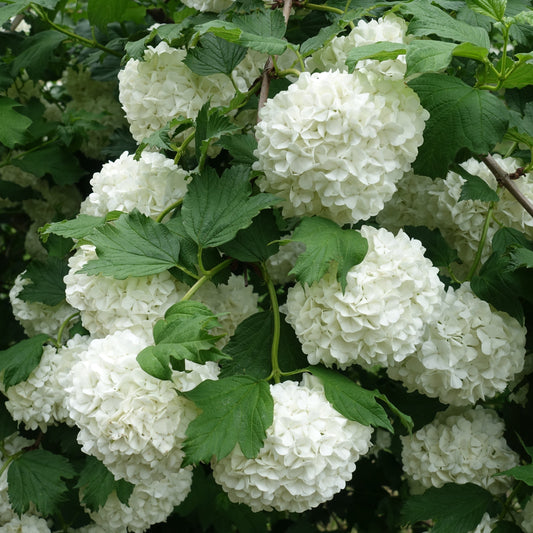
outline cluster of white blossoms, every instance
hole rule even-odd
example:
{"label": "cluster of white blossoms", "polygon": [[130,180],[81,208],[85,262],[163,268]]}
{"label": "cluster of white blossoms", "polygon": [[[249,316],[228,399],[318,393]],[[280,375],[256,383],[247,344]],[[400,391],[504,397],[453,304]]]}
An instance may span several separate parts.
{"label": "cluster of white blossoms", "polygon": [[525,533],[533,533],[533,497],[531,497],[526,504],[521,515],[521,524],[520,522],[521,527]]}
{"label": "cluster of white blossoms", "polygon": [[[187,50],[173,48],[163,41],[155,47],[149,46],[145,52],[143,61],[130,59],[119,75],[119,98],[129,123],[132,136],[139,142],[174,118],[181,117],[194,119],[204,104],[209,100],[212,107],[228,105],[235,94],[235,89],[228,77],[223,74],[215,74],[207,76],[200,76],[191,71],[184,61]],[[239,90],[245,91],[259,74],[262,63],[257,59],[263,55],[253,51],[232,71],[232,77]]]}
{"label": "cluster of white blossoms", "polygon": [[295,83],[266,102],[258,114],[261,120],[256,127],[258,146],[255,153],[258,159],[253,168],[265,172],[257,181],[261,189],[283,198],[283,215],[287,217],[307,215],[324,216],[342,225],[368,219],[380,211],[396,190],[396,184],[410,167],[423,140],[422,133],[429,114],[421,107],[418,95],[401,81],[370,74],[330,71],[312,74],[303,72]]}
{"label": "cluster of white blossoms", "polygon": [[213,474],[216,482],[220,484],[233,502],[247,504],[253,511],[270,510],[301,512],[312,508],[328,500],[345,487],[346,482],[350,480],[359,457],[367,453],[371,443],[372,428],[347,419],[338,413],[326,399],[320,380],[305,374],[302,383],[287,381],[269,386],[275,404],[273,423],[268,429],[263,446],[255,458],[247,459],[237,445],[229,455],[219,460],[212,460]]}
{"label": "cluster of white blossoms", "polygon": [[50,533],[51,531],[46,520],[37,516],[28,514],[22,514],[20,517],[16,515],[8,522],[0,527],[0,532],[5,533]]}
{"label": "cluster of white blossoms", "polygon": [[366,367],[377,365],[385,366],[401,361],[415,350],[422,340],[426,320],[441,302],[444,288],[438,277],[438,271],[424,255],[425,250],[417,239],[410,239],[402,230],[395,236],[389,231],[368,226],[362,226],[361,233],[368,241],[368,251],[363,261],[350,269],[347,275],[347,285],[344,293],[334,274],[330,273],[310,286],[298,283],[288,291],[286,308],[287,320],[293,327],[311,364],[323,363],[327,366],[347,367],[356,363]]}
{"label": "cluster of white blossoms", "polygon": [[[449,244],[457,249],[459,257],[464,263],[464,267],[453,268],[458,272],[467,271],[474,260],[480,240],[488,207],[488,203],[477,200],[459,200],[466,179],[451,170],[444,179],[438,178],[434,180],[427,177],[408,174],[398,183],[398,191],[377,216],[378,222],[393,231],[406,225],[424,225],[431,229],[438,228]],[[533,220],[517,201],[506,189],[498,190],[500,200],[495,203],[493,215],[488,228],[486,242],[482,256],[483,261],[487,259],[491,252],[490,242],[501,224],[518,230],[533,238]],[[493,190],[497,190],[497,181],[485,164],[472,158],[460,164],[467,172],[484,180]],[[529,173],[516,180],[517,185],[526,198],[533,202],[533,174]],[[497,154],[493,157],[505,172],[513,173],[522,163],[514,158],[503,158]]]}
{"label": "cluster of white blossoms", "polygon": [[499,472],[504,471],[518,465],[519,457],[507,444],[504,437],[505,425],[494,410],[477,407],[460,411],[452,407],[446,411],[438,413],[433,421],[411,435],[401,437],[403,469],[411,484],[412,493],[421,492],[430,487],[440,487],[447,483],[455,483],[459,484],[472,483],[479,485],[494,494],[501,494],[510,487],[511,479],[505,476],[493,476]]}
{"label": "cluster of white blossoms", "polygon": [[45,333],[51,335],[56,335],[60,327],[65,320],[77,311],[64,301],[54,306],[50,306],[40,302],[27,302],[18,297],[26,285],[32,284],[30,280],[23,277],[26,271],[24,271],[16,277],[13,285],[9,293],[10,301],[13,313],[17,321],[20,323],[28,337],[34,336],[40,333]]}
{"label": "cluster of white blossoms", "polygon": [[135,160],[134,155],[124,152],[117,160],[104,164],[100,171],[94,174],[91,180],[92,191],[82,203],[80,209],[80,213],[95,216],[103,216],[113,210],[129,212],[136,208],[145,215],[154,218],[161,214],[166,208],[185,196],[189,174],[160,153],[144,151],[139,160]]}
{"label": "cluster of white blossoms", "polygon": [[[198,414],[195,405],[176,393],[176,387],[173,382],[154,378],[142,369],[136,359],[138,353],[148,345],[145,339],[127,331],[117,331],[103,339],[94,339],[71,370],[67,389],[67,404],[70,415],[79,429],[78,439],[84,452],[101,460],[115,476],[133,483],[147,483],[166,478],[170,473],[179,471],[183,457],[181,447],[188,424]],[[209,379],[216,379],[219,367],[215,364],[208,373]],[[179,379],[186,380],[186,375],[181,374]]]}
{"label": "cluster of white blossoms", "polygon": [[[381,18],[368,21],[361,19],[348,35],[335,37],[325,46],[313,54],[305,64],[311,70],[325,71],[330,70],[347,70],[346,61],[349,52],[354,48],[380,42],[402,43],[406,44],[413,38],[407,35],[407,24],[405,20],[392,13],[390,13]],[[396,79],[402,79],[406,71],[406,64],[405,55],[401,55],[394,59],[380,61],[376,60],[360,60],[356,65],[357,71],[375,72]]]}
{"label": "cluster of white blossoms", "polygon": [[182,3],[189,7],[196,9],[201,12],[211,12],[218,13],[229,7],[233,4],[234,0],[186,0]]}
{"label": "cluster of white blossoms", "polygon": [[437,397],[442,403],[459,406],[472,404],[490,398],[503,391],[524,366],[526,330],[517,320],[506,313],[491,309],[490,305],[472,292],[469,283],[465,283],[458,289],[449,288],[435,315],[426,327],[421,344],[416,351],[401,362],[390,366],[387,371],[389,376],[402,381],[409,391],[416,390],[430,397]]}
{"label": "cluster of white blossoms", "polygon": [[63,422],[69,425],[73,424],[66,405],[65,380],[73,364],[77,361],[79,354],[85,350],[89,342],[89,336],[75,335],[67,344],[58,349],[50,345],[45,345],[39,364],[34,369],[26,380],[10,387],[6,390],[4,385],[0,381],[0,389],[8,399],[5,405],[15,421],[23,422],[27,429],[39,429],[46,431],[47,426]]}
{"label": "cluster of white blossoms", "polygon": [[498,522],[498,518],[491,517],[488,513],[484,513],[484,514],[480,522],[475,529],[469,533],[491,533]]}

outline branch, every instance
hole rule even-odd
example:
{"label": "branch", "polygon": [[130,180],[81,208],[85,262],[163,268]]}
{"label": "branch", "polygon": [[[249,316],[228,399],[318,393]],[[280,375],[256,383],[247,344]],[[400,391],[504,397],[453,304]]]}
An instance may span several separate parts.
{"label": "branch", "polygon": [[[259,96],[258,111],[263,107],[266,102],[268,98],[271,76],[274,67],[272,57],[269,57],[264,67],[262,75],[260,95]],[[284,0],[283,5],[283,15],[285,20],[285,24],[287,25],[292,7],[293,0]]]}
{"label": "branch", "polygon": [[[505,172],[493,157],[489,154],[481,157],[481,159],[495,177],[500,185],[506,188],[524,208],[533,217],[533,206],[527,198],[523,194],[512,180],[513,175]],[[517,171],[514,175],[515,178],[520,176],[521,172]]]}

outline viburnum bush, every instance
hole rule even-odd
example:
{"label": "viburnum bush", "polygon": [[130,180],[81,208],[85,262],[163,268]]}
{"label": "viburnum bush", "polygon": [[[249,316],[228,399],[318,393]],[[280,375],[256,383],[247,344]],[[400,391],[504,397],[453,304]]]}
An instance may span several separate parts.
{"label": "viburnum bush", "polygon": [[0,532],[125,533],[129,532],[290,533],[337,531],[364,533],[533,533],[533,341],[533,110],[533,8],[529,0],[316,0],[35,0],[0,1],[0,330]]}

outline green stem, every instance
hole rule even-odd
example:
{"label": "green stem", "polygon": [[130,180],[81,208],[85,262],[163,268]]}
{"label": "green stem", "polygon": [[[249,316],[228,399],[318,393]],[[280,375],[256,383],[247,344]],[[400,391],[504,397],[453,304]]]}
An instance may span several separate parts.
{"label": "green stem", "polygon": [[309,368],[302,368],[304,369],[299,369],[291,371],[285,372],[282,371],[280,372],[281,376],[289,376],[298,374],[302,374],[306,372],[309,372]]}
{"label": "green stem", "polygon": [[215,275],[232,263],[232,259],[227,259],[215,267],[205,273],[190,289],[182,298],[180,301],[188,301],[200,288],[204,284],[208,281]]}
{"label": "green stem", "polygon": [[74,318],[80,315],[79,311],[71,315],[62,323],[60,327],[57,335],[56,346],[59,350],[62,344],[62,336],[65,329],[69,322]]}
{"label": "green stem", "polygon": [[178,200],[166,208],[160,214],[156,219],[156,222],[162,222],[166,215],[178,207],[180,206],[183,201],[183,197],[182,199]]}
{"label": "green stem", "polygon": [[71,31],[67,28],[56,24],[50,20],[46,12],[37,5],[32,2],[31,8],[47,23],[55,30],[66,35],[75,41],[84,46],[91,48],[97,48],[111,55],[121,58],[123,54],[115,50],[108,48],[95,40],[96,39],[91,40],[86,38]]}
{"label": "green stem", "polygon": [[451,279],[456,283],[460,285],[462,284],[462,280],[461,282],[456,276],[452,269],[448,267],[448,272]]}
{"label": "green stem", "polygon": [[488,231],[492,217],[492,213],[494,208],[494,202],[491,202],[485,218],[484,227],[483,225],[482,233],[476,254],[474,261],[470,269],[467,277],[467,281],[470,281],[474,275],[481,261],[483,251],[485,244]]}
{"label": "green stem", "polygon": [[306,2],[302,7],[307,8],[313,10],[329,12],[342,15],[344,14],[344,11],[340,9],[329,6],[317,4],[310,3]]}
{"label": "green stem", "polygon": [[183,272],[187,275],[197,280],[201,279],[199,278],[201,277],[197,274],[180,265],[175,265],[175,267]]}
{"label": "green stem", "polygon": [[506,515],[512,502],[522,483],[521,481],[518,481],[507,498],[503,505],[502,511],[498,517],[498,520],[502,520]]}
{"label": "green stem", "polygon": [[260,266],[263,277],[266,283],[271,303],[273,316],[274,326],[271,350],[271,355],[272,371],[270,379],[274,379],[275,383],[279,383],[282,373],[279,364],[279,347],[281,326],[280,321],[279,306],[277,298],[275,286],[270,277],[263,262]]}
{"label": "green stem", "polygon": [[[304,59],[302,55],[298,50],[294,50],[295,54],[296,53],[300,67],[302,71],[305,71],[305,66]],[[294,65],[293,66],[294,68]]]}
{"label": "green stem", "polygon": [[283,77],[288,76],[286,75],[292,74],[296,76],[298,76],[302,73],[299,70],[291,68],[277,72],[278,76]]}
{"label": "green stem", "polygon": [[174,163],[177,164],[181,158],[186,148],[195,137],[196,132],[194,128],[193,131],[183,142],[179,148],[176,152],[176,155],[174,159]]}
{"label": "green stem", "polygon": [[208,274],[208,273],[203,264],[203,250],[202,246],[198,246],[197,259],[199,269],[203,277],[204,276]]}

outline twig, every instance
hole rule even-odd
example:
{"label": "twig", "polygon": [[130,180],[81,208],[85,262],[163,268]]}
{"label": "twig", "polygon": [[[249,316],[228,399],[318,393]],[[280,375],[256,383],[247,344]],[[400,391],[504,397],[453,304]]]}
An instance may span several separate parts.
{"label": "twig", "polygon": [[24,13],[18,13],[14,18],[10,26],[10,30],[12,31],[16,31],[17,28],[24,19]]}
{"label": "twig", "polygon": [[507,189],[532,217],[533,215],[533,206],[527,198],[523,194],[512,180],[511,175],[503,170],[503,169],[489,153],[488,155],[482,156],[481,159],[483,162],[489,169],[498,181],[498,183]]}

